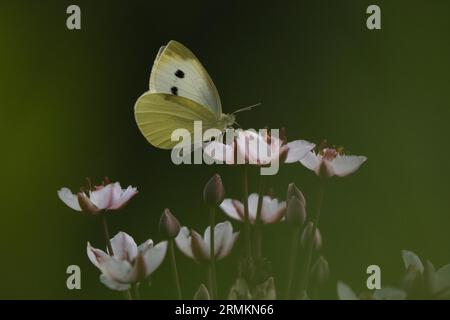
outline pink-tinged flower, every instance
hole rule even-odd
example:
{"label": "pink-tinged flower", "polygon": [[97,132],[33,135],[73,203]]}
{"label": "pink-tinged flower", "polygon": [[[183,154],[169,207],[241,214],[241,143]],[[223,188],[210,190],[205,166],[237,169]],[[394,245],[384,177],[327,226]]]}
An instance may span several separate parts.
{"label": "pink-tinged flower", "polygon": [[[279,200],[275,198],[271,198],[270,196],[264,196],[262,201],[261,214],[261,219],[262,223],[267,224],[275,223],[281,220],[284,216],[286,209],[286,202],[284,201],[279,202]],[[223,212],[231,218],[239,221],[244,222],[244,205],[239,200],[231,199],[225,199],[220,206]],[[249,223],[254,224],[256,220],[258,201],[259,197],[257,193],[252,193],[254,194],[249,195],[248,199]]]}
{"label": "pink-tinged flower", "polygon": [[[198,262],[211,261],[210,248],[210,227],[207,227],[202,238],[194,229],[190,233],[188,227],[182,227],[179,234],[175,239],[176,244],[182,253],[188,257],[193,259]],[[233,229],[230,221],[219,223],[214,227],[215,251],[214,249],[216,261],[222,259],[229,255],[238,237],[239,232],[233,233]]]}
{"label": "pink-tinged flower", "polygon": [[303,158],[300,161],[305,167],[313,171],[319,176],[330,177],[335,175],[339,177],[347,176],[357,171],[362,164],[368,159],[364,156],[348,155],[340,154],[335,148],[324,148],[318,153],[311,151]]}
{"label": "pink-tinged flower", "polygon": [[125,189],[122,189],[119,182],[111,183],[104,186],[96,186],[95,190],[87,192],[81,192],[74,194],[67,188],[60,189],[57,193],[59,197],[66,205],[75,210],[95,214],[103,210],[117,210],[121,208],[134,196],[138,193],[137,188],[129,186]]}
{"label": "pink-tinged flower", "polygon": [[151,238],[139,246],[137,246],[133,238],[124,232],[120,232],[111,239],[111,243],[114,256],[112,256],[107,252],[92,247],[88,241],[87,247],[87,254],[90,260],[101,272],[100,281],[112,290],[124,291],[130,289],[131,285],[139,282],[145,279],[159,267],[163,261],[167,251],[167,241],[163,241],[154,246]]}
{"label": "pink-tinged flower", "polygon": [[239,130],[235,139],[231,143],[227,144],[216,140],[205,145],[204,150],[207,156],[218,163],[238,164],[268,165],[276,161],[291,163],[296,162],[303,158],[306,154],[314,148],[315,144],[302,140],[296,140],[285,144],[285,140],[266,133],[268,132],[261,133],[251,130]]}

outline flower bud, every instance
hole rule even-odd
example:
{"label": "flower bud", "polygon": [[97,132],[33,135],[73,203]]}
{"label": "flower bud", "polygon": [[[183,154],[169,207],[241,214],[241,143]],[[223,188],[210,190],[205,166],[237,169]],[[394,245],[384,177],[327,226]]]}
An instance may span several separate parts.
{"label": "flower bud", "polygon": [[434,265],[433,265],[428,259],[424,265],[424,269],[423,274],[425,290],[426,294],[431,295],[435,292],[438,285],[438,281]]}
{"label": "flower bud", "polygon": [[302,202],[303,206],[306,206],[306,201],[302,193],[293,182],[288,185],[287,196],[287,203],[289,203],[289,201],[293,196],[297,198]]}
{"label": "flower bud", "polygon": [[206,286],[202,283],[197,291],[194,296],[194,300],[211,300],[209,292]]}
{"label": "flower bud", "polygon": [[171,239],[175,238],[179,233],[180,231],[180,225],[178,220],[177,219],[171,212],[167,207],[166,209],[164,209],[163,213],[160,219],[159,226],[160,233],[166,238]]}
{"label": "flower bud", "polygon": [[78,202],[83,212],[94,214],[98,213],[100,210],[95,204],[91,202],[91,201],[84,192],[79,192],[77,195]]}
{"label": "flower bud", "polygon": [[327,261],[323,256],[319,256],[319,257],[312,267],[311,272],[311,278],[314,283],[318,285],[320,285],[328,281],[330,273],[329,265]]}
{"label": "flower bud", "polygon": [[292,196],[288,202],[287,203],[286,218],[288,223],[292,225],[292,226],[299,227],[303,226],[306,220],[306,211],[304,205],[298,197]]}
{"label": "flower bud", "polygon": [[[312,234],[313,230],[313,222],[308,222],[308,223],[304,229],[301,238],[301,242],[302,246],[307,247],[307,245],[311,239]],[[319,230],[317,227],[316,232],[313,241],[314,241],[313,246],[314,250],[318,250],[321,248],[322,244],[322,238]]]}
{"label": "flower bud", "polygon": [[215,174],[206,184],[204,190],[203,195],[205,203],[210,206],[216,206],[220,205],[223,201],[225,197],[225,192],[220,175],[219,174]]}

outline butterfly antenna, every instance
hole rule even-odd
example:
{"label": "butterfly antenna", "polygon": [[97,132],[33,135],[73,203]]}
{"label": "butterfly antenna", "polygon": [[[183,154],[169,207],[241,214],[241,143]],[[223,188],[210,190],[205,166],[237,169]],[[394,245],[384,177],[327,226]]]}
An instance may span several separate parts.
{"label": "butterfly antenna", "polygon": [[249,111],[253,109],[254,107],[259,106],[263,103],[259,103],[249,106],[242,108],[239,109],[233,112],[232,114],[234,114],[245,111]]}

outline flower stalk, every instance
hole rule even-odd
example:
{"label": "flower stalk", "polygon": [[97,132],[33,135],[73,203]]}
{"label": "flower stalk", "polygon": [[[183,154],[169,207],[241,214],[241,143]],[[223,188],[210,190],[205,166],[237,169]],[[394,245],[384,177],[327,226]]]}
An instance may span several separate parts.
{"label": "flower stalk", "polygon": [[252,254],[251,241],[249,214],[248,201],[248,169],[246,165],[243,165],[243,171],[242,190],[243,194],[244,214],[244,236],[246,255],[247,257],[251,257]]}
{"label": "flower stalk", "polygon": [[210,265],[210,275],[211,279],[210,288],[212,299],[217,298],[217,289],[216,272],[216,268],[215,263],[216,265],[215,248],[215,207],[211,205],[210,210],[210,258],[211,256]]}
{"label": "flower stalk", "polygon": [[323,203],[324,187],[324,180],[322,177],[319,182],[317,209],[313,224],[312,230],[309,241],[308,241],[305,254],[305,262],[303,272],[300,279],[300,299],[307,299],[307,293],[308,283],[311,265],[313,246],[314,248],[316,234],[318,225],[320,219],[322,203]]}
{"label": "flower stalk", "polygon": [[265,187],[264,183],[264,179],[262,175],[260,175],[259,180],[259,186],[258,197],[257,210],[255,222],[255,247],[254,245],[255,251],[255,258],[261,258],[262,252],[262,224],[261,215],[263,203],[264,191]]}
{"label": "flower stalk", "polygon": [[286,299],[290,299],[291,295],[293,278],[294,278],[295,267],[297,256],[299,240],[301,232],[301,228],[300,226],[296,226],[292,232],[290,256],[288,273],[286,291],[285,295]]}
{"label": "flower stalk", "polygon": [[181,288],[178,271],[176,261],[174,244],[174,240],[173,238],[169,240],[169,247],[170,255],[172,270],[174,281],[176,287],[177,295],[178,300],[182,300],[182,295]]}
{"label": "flower stalk", "polygon": [[109,254],[112,256],[114,256],[114,254],[110,239],[109,230],[107,222],[106,214],[104,212],[101,216],[103,230],[103,234],[105,239]]}

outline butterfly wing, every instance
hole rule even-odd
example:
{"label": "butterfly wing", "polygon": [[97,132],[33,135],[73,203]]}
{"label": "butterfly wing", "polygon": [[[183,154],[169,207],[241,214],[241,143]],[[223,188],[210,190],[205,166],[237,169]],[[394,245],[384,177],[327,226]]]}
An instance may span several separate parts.
{"label": "butterfly wing", "polygon": [[161,47],[156,58],[151,72],[149,88],[151,93],[163,93],[170,94],[187,98],[210,109],[218,119],[222,112],[220,98],[217,90],[212,80],[207,72],[195,55],[187,48],[178,42],[172,40],[165,46]]}
{"label": "butterfly wing", "polygon": [[176,129],[182,128],[188,130],[191,135],[194,131],[194,121],[201,120],[203,129],[213,128],[217,122],[215,115],[208,109],[202,105],[194,101],[184,97],[163,93],[153,93],[149,91],[143,94],[137,101],[135,105],[135,118],[141,132],[150,143],[158,148],[167,149],[173,148],[179,141],[171,141],[172,132]]}

